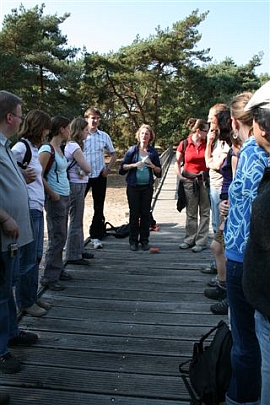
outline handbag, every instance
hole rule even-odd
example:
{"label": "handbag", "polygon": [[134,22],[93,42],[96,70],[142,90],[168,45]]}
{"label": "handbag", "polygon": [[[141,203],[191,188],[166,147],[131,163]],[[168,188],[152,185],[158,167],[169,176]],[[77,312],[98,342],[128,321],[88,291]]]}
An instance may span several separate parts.
{"label": "handbag", "polygon": [[184,185],[182,181],[181,180],[179,181],[178,190],[177,208],[177,209],[180,213],[186,206],[186,198],[185,194]]}

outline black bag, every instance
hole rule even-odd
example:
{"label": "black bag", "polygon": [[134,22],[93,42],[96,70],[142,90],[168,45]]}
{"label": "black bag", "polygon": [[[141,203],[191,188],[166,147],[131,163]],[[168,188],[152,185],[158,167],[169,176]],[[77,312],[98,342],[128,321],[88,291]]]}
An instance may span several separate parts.
{"label": "black bag", "polygon": [[184,186],[182,181],[179,181],[178,192],[177,209],[180,213],[186,206],[186,198],[185,193]]}
{"label": "black bag", "polygon": [[[231,358],[230,356],[232,344],[232,339],[231,332],[225,322],[222,319],[218,324],[207,333],[197,342],[193,345],[193,355],[191,359],[179,365],[179,371],[188,390],[191,398],[191,405],[198,405],[205,404],[208,405],[217,405],[221,402],[225,401],[225,396],[228,389],[231,375]],[[212,341],[208,346],[204,345],[206,339],[215,332],[216,332]],[[184,366],[189,363],[189,369],[185,371]],[[190,382],[188,381],[187,376],[189,376]]]}
{"label": "black bag", "polygon": [[130,232],[130,228],[129,224],[125,224],[116,227],[111,224],[112,223],[106,222],[105,227],[107,237],[108,235],[112,235],[117,238],[125,238],[129,236]]}

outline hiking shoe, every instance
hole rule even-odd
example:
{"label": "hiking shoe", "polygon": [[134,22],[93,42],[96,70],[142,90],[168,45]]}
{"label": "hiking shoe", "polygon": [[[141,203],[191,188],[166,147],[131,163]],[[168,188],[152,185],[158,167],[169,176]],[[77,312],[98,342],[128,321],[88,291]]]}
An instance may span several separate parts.
{"label": "hiking shoe", "polygon": [[214,261],[212,262],[211,262],[210,266],[209,266],[205,268],[201,268],[200,271],[204,274],[217,274],[217,270],[215,261]]}
{"label": "hiking shoe", "polygon": [[7,393],[0,393],[0,405],[8,405],[10,402],[10,395]]}
{"label": "hiking shoe", "polygon": [[63,269],[60,275],[59,279],[63,281],[69,281],[73,278],[72,277],[69,273],[64,270]]}
{"label": "hiking shoe", "polygon": [[20,331],[18,335],[10,339],[9,340],[8,345],[11,346],[30,346],[34,344],[38,341],[38,335],[30,332]]}
{"label": "hiking shoe", "polygon": [[181,249],[188,249],[192,247],[191,245],[185,242],[184,242],[180,244],[179,247]]}
{"label": "hiking shoe", "polygon": [[47,285],[48,288],[53,291],[61,291],[65,289],[66,287],[62,284],[57,281],[53,281],[55,282],[49,282]]}
{"label": "hiking shoe", "polygon": [[148,251],[150,248],[148,242],[143,242],[141,243],[142,247],[143,252],[144,251]]}
{"label": "hiking shoe", "polygon": [[228,303],[226,298],[210,306],[210,309],[213,314],[218,315],[227,315],[228,313],[228,307],[229,309]]}
{"label": "hiking shoe", "polygon": [[208,298],[216,300],[220,300],[220,301],[226,298],[227,296],[227,289],[224,287],[220,286],[220,284],[219,284],[214,287],[210,288],[204,290],[204,295]]}
{"label": "hiking shoe", "polygon": [[218,276],[217,275],[211,279],[207,284],[209,287],[215,287],[219,282]]}
{"label": "hiking shoe", "polygon": [[191,248],[192,252],[197,253],[198,253],[206,249],[207,247],[207,245],[196,245]]}
{"label": "hiking shoe", "polygon": [[20,309],[23,311],[21,312],[23,312],[30,315],[34,317],[39,317],[43,316],[47,313],[46,309],[42,308],[38,305],[35,302],[32,306],[25,308]]}
{"label": "hiking shoe", "polygon": [[85,259],[93,259],[94,258],[94,254],[88,252],[84,252],[83,254],[82,252],[82,258]]}
{"label": "hiking shoe", "polygon": [[41,299],[38,299],[37,301],[37,305],[40,307],[45,309],[46,310],[50,310],[52,306],[50,303]]}
{"label": "hiking shoe", "polygon": [[53,291],[60,291],[65,289],[65,286],[57,281],[49,281],[47,278],[43,277],[40,282],[42,286],[47,287]]}
{"label": "hiking shoe", "polygon": [[94,249],[102,249],[103,247],[103,245],[99,239],[91,239],[91,243],[92,243]]}
{"label": "hiking shoe", "polygon": [[7,374],[11,374],[19,372],[21,369],[21,365],[20,361],[16,358],[12,356],[10,352],[8,352],[8,353],[0,357],[0,371]]}
{"label": "hiking shoe", "polygon": [[[82,258],[81,259],[73,260],[67,260],[65,263],[65,265],[71,264],[74,265],[82,265],[87,266],[85,265],[89,266],[91,264],[88,261]],[[60,278],[61,280],[61,277]]]}

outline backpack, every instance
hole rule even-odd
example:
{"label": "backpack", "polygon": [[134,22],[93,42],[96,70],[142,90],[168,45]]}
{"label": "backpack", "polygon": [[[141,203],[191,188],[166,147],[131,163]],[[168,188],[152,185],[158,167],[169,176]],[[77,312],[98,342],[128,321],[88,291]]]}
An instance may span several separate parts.
{"label": "backpack", "polygon": [[[58,181],[57,168],[57,164],[55,160],[55,150],[53,146],[48,142],[49,143],[45,143],[45,144],[50,146],[50,157],[44,172],[43,176],[46,178],[51,168],[54,161],[55,161],[56,164],[55,171],[57,178],[57,183]],[[67,175],[69,179],[69,170],[76,164],[76,160],[74,158],[69,164],[67,168]],[[61,149],[64,155],[65,145],[66,144],[61,144]]]}
{"label": "backpack", "polygon": [[116,227],[111,224],[112,223],[106,222],[105,225],[105,235],[107,236],[112,235],[116,238],[125,238],[129,236],[130,232],[130,228],[129,224],[124,224]]}
{"label": "backpack", "polygon": [[[190,395],[192,405],[199,405],[203,404],[210,405],[217,405],[221,402],[225,401],[225,396],[228,389],[231,375],[231,359],[230,355],[232,346],[232,339],[231,332],[225,322],[222,319],[217,325],[204,335],[201,338],[198,342],[194,343],[192,358],[185,362],[179,365],[179,370],[182,378]],[[215,332],[213,339],[209,345],[205,345],[205,340],[211,336]],[[189,369],[185,371],[184,366],[189,363]],[[188,375],[190,382],[187,380]]]}
{"label": "backpack", "polygon": [[20,142],[24,144],[26,148],[26,150],[22,163],[21,162],[17,162],[18,166],[22,169],[26,169],[27,167],[26,163],[29,164],[32,158],[32,154],[31,149],[28,142],[24,139],[21,139],[17,142]]}

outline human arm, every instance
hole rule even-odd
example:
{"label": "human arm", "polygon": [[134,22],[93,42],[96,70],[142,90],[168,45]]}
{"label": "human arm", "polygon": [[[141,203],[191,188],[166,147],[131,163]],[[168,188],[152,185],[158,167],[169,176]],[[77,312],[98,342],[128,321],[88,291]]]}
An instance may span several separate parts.
{"label": "human arm", "polygon": [[7,212],[2,209],[0,209],[0,225],[2,229],[4,234],[16,239],[19,237],[19,230],[18,226],[16,222]]}
{"label": "human arm", "polygon": [[116,161],[117,157],[116,152],[112,152],[111,155],[111,157],[109,162],[107,166],[103,169],[102,174],[103,177],[107,177],[108,175],[111,171]]}
{"label": "human arm", "polygon": [[[30,161],[28,163],[27,160],[24,164],[25,158],[27,155],[27,149],[25,144],[21,141],[18,141],[12,148],[12,152],[17,162],[21,169],[21,172],[25,180],[26,184],[27,184],[31,183],[35,181],[37,177],[36,174],[35,169],[29,167],[29,163],[30,163],[32,154],[31,151],[30,146],[28,146],[30,153],[29,159]],[[28,142],[27,145],[29,145]],[[26,142],[28,141],[23,141]]]}
{"label": "human arm", "polygon": [[176,160],[174,166],[175,171],[180,181],[185,182],[188,180],[186,178],[182,176],[182,165],[184,158],[184,153],[179,150],[179,146],[176,152]]}
{"label": "human arm", "polygon": [[81,149],[82,148],[77,148],[79,149],[76,149],[73,155],[73,157],[76,161],[78,164],[81,170],[87,175],[91,172],[91,167],[88,162],[87,162]]}
{"label": "human arm", "polygon": [[50,152],[48,151],[43,151],[39,153],[39,161],[42,167],[44,189],[47,195],[49,195],[52,200],[57,201],[60,199],[60,195],[54,192],[54,191],[49,185],[47,181],[44,176],[45,171],[50,158]]}

